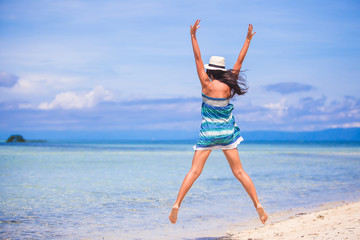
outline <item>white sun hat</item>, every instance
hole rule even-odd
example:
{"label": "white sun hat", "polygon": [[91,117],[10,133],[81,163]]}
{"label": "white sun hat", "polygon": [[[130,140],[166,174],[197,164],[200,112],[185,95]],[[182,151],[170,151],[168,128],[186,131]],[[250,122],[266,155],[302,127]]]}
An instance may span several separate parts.
{"label": "white sun hat", "polygon": [[228,71],[225,68],[225,59],[224,57],[216,56],[212,56],[209,61],[209,64],[205,64],[204,67],[209,70],[215,70]]}

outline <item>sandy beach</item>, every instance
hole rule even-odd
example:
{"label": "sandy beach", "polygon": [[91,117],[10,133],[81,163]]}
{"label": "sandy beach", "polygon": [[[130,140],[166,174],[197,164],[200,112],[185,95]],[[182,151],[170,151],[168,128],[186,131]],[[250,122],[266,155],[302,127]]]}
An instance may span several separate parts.
{"label": "sandy beach", "polygon": [[297,240],[301,239],[334,240],[360,240],[360,202],[354,202],[309,213],[300,212],[285,220],[274,222],[271,221],[271,215],[269,221],[265,226],[247,230],[228,232],[228,236],[218,239],[225,240],[267,240],[276,239]]}

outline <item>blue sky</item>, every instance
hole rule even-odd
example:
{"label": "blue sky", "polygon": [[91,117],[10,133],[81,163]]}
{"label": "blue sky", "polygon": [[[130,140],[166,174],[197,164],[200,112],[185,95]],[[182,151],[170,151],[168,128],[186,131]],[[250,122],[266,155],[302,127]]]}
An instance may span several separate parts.
{"label": "blue sky", "polygon": [[169,131],[176,139],[176,133],[189,133],[191,137],[196,136],[200,125],[201,89],[196,73],[188,27],[198,18],[202,20],[197,35],[204,63],[213,55],[225,56],[227,68],[232,67],[244,42],[248,24],[252,23],[256,32],[243,65],[249,86],[249,93],[234,100],[236,121],[243,131],[264,130],[306,131],[343,127],[360,127],[360,67],[360,3],[356,1],[149,1],[39,1],[10,1],[2,0],[0,6],[0,138],[6,138],[8,133],[34,132],[38,131],[61,132],[82,132],[88,131],[126,133],[130,136],[132,132],[154,134]]}

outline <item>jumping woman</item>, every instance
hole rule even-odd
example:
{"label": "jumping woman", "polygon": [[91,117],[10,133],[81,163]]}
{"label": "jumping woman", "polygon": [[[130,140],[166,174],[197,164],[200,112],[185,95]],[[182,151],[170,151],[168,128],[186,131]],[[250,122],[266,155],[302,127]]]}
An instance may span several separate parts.
{"label": "jumping woman", "polygon": [[195,181],[200,175],[207,159],[213,149],[221,149],[226,157],[233,173],[243,186],[251,199],[262,223],[265,224],[268,217],[263,207],[259,202],[253,182],[243,168],[237,150],[237,146],[243,139],[240,134],[240,128],[236,125],[235,120],[232,114],[233,105],[229,103],[230,99],[237,95],[241,95],[245,94],[247,90],[245,80],[239,75],[242,64],[247,52],[251,40],[255,33],[251,24],[249,24],[247,37],[236,62],[232,70],[225,70],[225,59],[222,57],[212,56],[208,64],[204,65],[201,56],[200,51],[196,37],[196,32],[199,27],[200,20],[196,20],[195,24],[190,27],[191,40],[194,54],[197,72],[202,88],[202,107],[201,111],[202,117],[201,129],[197,143],[194,147],[195,152],[193,158],[191,169],[187,174],[184,179],[178,194],[177,199],[173,207],[169,216],[171,223],[175,224],[177,220],[177,215],[181,204],[185,196]]}

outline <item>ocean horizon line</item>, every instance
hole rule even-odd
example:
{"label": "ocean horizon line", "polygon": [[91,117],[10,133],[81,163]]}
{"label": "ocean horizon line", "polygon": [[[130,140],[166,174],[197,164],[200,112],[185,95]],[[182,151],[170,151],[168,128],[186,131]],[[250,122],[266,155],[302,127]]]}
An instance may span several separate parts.
{"label": "ocean horizon line", "polygon": [[[191,145],[196,143],[196,139],[54,139],[46,140],[42,139],[36,140],[37,139],[26,142],[6,142],[6,140],[0,140],[1,145],[7,144],[8,145],[26,145],[31,146],[47,144],[131,144],[129,145],[141,144],[145,145],[158,144],[170,145],[177,144],[187,144]],[[332,145],[330,144],[339,145],[360,145],[360,140],[248,140],[242,142],[241,145],[256,144],[276,144],[283,145],[281,144],[292,145],[300,145],[298,144],[307,145]]]}
{"label": "ocean horizon line", "polygon": [[[20,135],[26,140],[32,141],[37,140],[55,141],[72,140],[77,141],[81,140],[86,141],[154,141],[193,141],[197,139],[198,135],[198,131],[166,130],[144,130],[140,131],[134,130],[123,130],[103,131],[67,130],[43,130],[37,131],[19,130],[15,131],[7,130],[5,131],[0,131],[0,141],[5,141],[12,135]],[[244,142],[355,142],[360,141],[360,128],[331,128],[327,129],[314,131],[280,131],[264,130],[242,131],[242,135],[245,140]]]}

